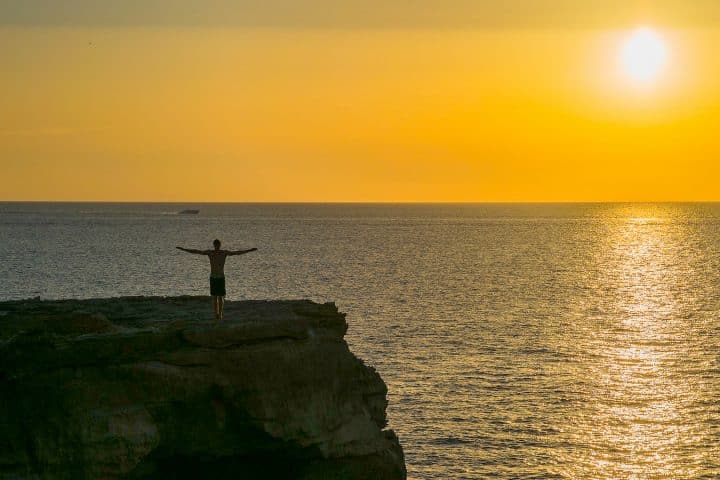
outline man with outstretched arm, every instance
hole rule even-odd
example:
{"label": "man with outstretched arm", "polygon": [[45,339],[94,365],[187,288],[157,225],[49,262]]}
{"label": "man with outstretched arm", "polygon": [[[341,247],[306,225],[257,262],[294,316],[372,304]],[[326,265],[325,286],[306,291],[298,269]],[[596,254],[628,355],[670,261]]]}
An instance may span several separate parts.
{"label": "man with outstretched arm", "polygon": [[246,250],[229,251],[220,249],[221,241],[216,238],[213,242],[214,250],[204,250],[188,249],[178,246],[177,249],[193,254],[206,255],[209,257],[211,269],[210,280],[210,293],[212,297],[216,319],[221,320],[223,316],[224,295],[226,295],[224,269],[225,261],[228,256],[242,255],[257,250],[257,248],[253,248]]}

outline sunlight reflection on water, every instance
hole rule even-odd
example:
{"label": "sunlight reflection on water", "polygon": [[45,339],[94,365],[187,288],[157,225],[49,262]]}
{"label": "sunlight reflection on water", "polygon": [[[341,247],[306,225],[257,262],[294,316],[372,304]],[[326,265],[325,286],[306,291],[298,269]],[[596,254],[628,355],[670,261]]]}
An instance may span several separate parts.
{"label": "sunlight reflection on water", "polygon": [[578,346],[581,351],[591,351],[596,359],[589,366],[591,388],[584,407],[588,413],[580,416],[585,420],[575,425],[577,438],[586,438],[590,448],[584,449],[584,456],[568,462],[562,476],[572,478],[698,478],[704,475],[717,476],[720,472],[714,462],[720,450],[708,436],[699,435],[701,424],[709,420],[693,414],[707,415],[714,412],[693,412],[693,407],[703,400],[712,398],[711,392],[706,391],[704,373],[688,374],[688,365],[712,365],[714,358],[710,345],[697,345],[703,334],[696,330],[703,318],[691,314],[699,301],[690,285],[703,280],[695,268],[704,258],[681,258],[692,232],[683,221],[632,216],[627,223],[617,222],[609,227],[604,255],[596,267],[604,285],[611,287],[606,293],[609,315],[605,332],[594,332],[603,339],[586,344],[581,340]]}

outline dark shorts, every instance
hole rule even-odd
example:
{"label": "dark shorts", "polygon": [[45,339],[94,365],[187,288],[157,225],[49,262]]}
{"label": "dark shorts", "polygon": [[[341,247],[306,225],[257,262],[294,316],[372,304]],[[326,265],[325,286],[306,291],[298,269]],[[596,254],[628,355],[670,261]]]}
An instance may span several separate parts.
{"label": "dark shorts", "polygon": [[225,281],[225,277],[221,277],[211,276],[210,279],[210,292],[211,296],[226,296]]}

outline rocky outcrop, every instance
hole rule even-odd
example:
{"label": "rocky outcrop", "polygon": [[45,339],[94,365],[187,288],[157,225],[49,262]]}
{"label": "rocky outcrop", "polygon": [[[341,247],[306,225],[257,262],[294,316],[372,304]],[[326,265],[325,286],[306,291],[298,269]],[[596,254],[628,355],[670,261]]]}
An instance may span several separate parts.
{"label": "rocky outcrop", "polygon": [[224,321],[214,321],[208,298],[190,297],[164,298],[135,298],[53,301],[32,300],[0,303],[0,479],[114,479],[165,478],[402,479],[406,476],[402,450],[395,434],[386,428],[386,386],[378,374],[351,353],[343,338],[348,326],[334,304],[319,305],[308,301],[227,302]]}

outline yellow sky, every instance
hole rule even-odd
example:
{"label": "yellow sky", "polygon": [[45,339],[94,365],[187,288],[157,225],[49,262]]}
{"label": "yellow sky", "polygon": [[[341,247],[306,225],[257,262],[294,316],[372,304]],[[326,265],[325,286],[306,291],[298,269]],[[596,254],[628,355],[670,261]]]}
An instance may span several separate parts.
{"label": "yellow sky", "polygon": [[0,200],[214,201],[601,201],[720,200],[717,185],[720,174],[720,60],[715,51],[720,35],[711,25],[673,25],[666,19],[657,29],[672,52],[668,69],[651,85],[637,88],[618,68],[618,50],[633,28],[631,23],[589,28],[514,26],[503,28],[405,27],[389,28],[329,28],[325,26],[170,25],[0,24]]}

